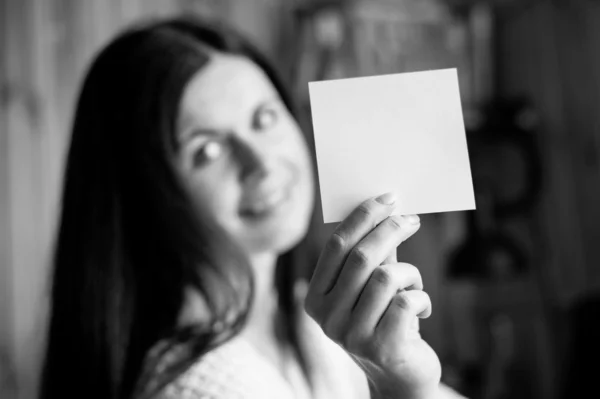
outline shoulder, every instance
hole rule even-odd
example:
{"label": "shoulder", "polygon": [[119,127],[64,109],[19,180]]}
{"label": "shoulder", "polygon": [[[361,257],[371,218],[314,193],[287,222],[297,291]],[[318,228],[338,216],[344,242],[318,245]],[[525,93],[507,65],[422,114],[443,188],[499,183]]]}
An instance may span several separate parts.
{"label": "shoulder", "polygon": [[[176,346],[169,347],[168,342],[159,342],[148,353],[134,399],[199,399],[203,398],[220,399],[252,399],[256,398],[267,399],[271,398],[283,399],[295,397],[292,388],[282,377],[279,370],[275,368],[243,337],[237,336],[213,349],[200,357],[184,372],[176,378],[165,383],[161,382],[161,373],[180,358],[181,350]],[[317,324],[302,309],[298,327],[314,384],[316,398],[330,398],[361,399],[369,397],[368,383],[365,375],[348,354],[339,346],[328,338]],[[297,290],[298,299],[302,299],[304,289],[301,283]],[[187,316],[197,316],[200,312],[194,309]]]}
{"label": "shoulder", "polygon": [[[161,387],[157,376],[177,355],[175,350],[163,354],[160,363],[147,359],[153,366],[141,384],[144,388],[138,390],[138,394],[134,395],[134,399],[250,399],[258,398],[265,399],[284,399],[293,397],[286,386],[282,383],[256,352],[244,339],[236,337],[212,350],[200,357],[183,373],[173,380]],[[160,350],[153,350],[154,354]]]}

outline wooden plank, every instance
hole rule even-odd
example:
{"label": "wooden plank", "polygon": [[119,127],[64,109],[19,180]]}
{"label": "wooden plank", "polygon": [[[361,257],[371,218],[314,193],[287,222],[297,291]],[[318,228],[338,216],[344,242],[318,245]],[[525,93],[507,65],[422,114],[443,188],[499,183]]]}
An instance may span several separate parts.
{"label": "wooden plank", "polygon": [[133,22],[138,20],[142,14],[143,9],[141,3],[140,5],[140,0],[113,0],[114,8],[116,14],[118,14],[119,22],[119,29],[123,28]]}
{"label": "wooden plank", "polygon": [[59,104],[56,100],[57,93],[56,64],[56,47],[60,32],[57,26],[53,11],[54,3],[44,0],[34,0],[31,20],[32,41],[31,39],[32,65],[30,81],[33,90],[37,95],[37,109],[33,126],[36,149],[39,155],[39,170],[37,174],[38,181],[34,183],[38,188],[42,219],[37,222],[40,230],[39,243],[39,259],[35,267],[36,278],[27,275],[28,283],[36,294],[35,312],[31,314],[31,337],[29,342],[32,346],[26,378],[29,382],[28,393],[24,393],[25,397],[35,397],[39,384],[39,375],[44,346],[49,298],[49,281],[54,239],[57,223],[64,142],[65,137],[59,119]]}
{"label": "wooden plank", "polygon": [[498,59],[502,64],[500,68],[503,72],[501,88],[504,95],[528,95],[538,110],[541,120],[538,142],[542,153],[544,188],[540,201],[539,221],[543,232],[541,254],[544,262],[537,267],[544,268],[540,276],[546,278],[555,303],[567,304],[574,293],[581,289],[585,265],[581,218],[579,214],[581,207],[577,199],[578,185],[576,177],[578,170],[576,164],[577,151],[573,143],[576,139],[568,114],[569,93],[565,92],[564,77],[559,54],[564,43],[560,36],[565,33],[558,29],[560,16],[551,4],[538,4],[526,12],[504,22],[502,39],[503,45],[502,55]]}
{"label": "wooden plank", "polygon": [[33,397],[31,390],[33,345],[30,345],[38,301],[36,295],[32,295],[39,287],[39,275],[41,230],[39,226],[43,219],[40,188],[40,153],[33,121],[37,110],[37,98],[29,82],[33,61],[31,53],[32,45],[33,5],[32,1],[9,0],[9,5],[7,26],[8,32],[6,51],[8,55],[7,69],[8,81],[14,89],[9,97],[7,107],[7,126],[9,155],[8,160],[9,184],[11,251],[10,267],[12,271],[13,323],[14,345],[12,353],[18,375],[18,388],[22,397]]}
{"label": "wooden plank", "polygon": [[91,42],[90,56],[96,52],[98,48],[106,43],[112,35],[115,27],[119,22],[114,20],[112,13],[113,4],[109,1],[96,1],[83,2],[88,6],[84,8],[85,16],[91,24],[92,29],[89,30]]}
{"label": "wooden plank", "polygon": [[8,264],[11,271],[12,307],[13,357],[17,371],[20,397],[27,398],[35,397],[37,386],[41,345],[45,329],[45,297],[51,241],[56,211],[59,161],[61,148],[57,126],[53,88],[55,82],[52,63],[47,60],[53,54],[54,28],[50,26],[49,9],[51,3],[40,0],[9,0],[6,14],[6,47],[2,50],[6,59],[6,81],[11,88],[7,97],[4,110],[7,157],[9,216],[10,253]]}
{"label": "wooden plank", "polygon": [[[591,58],[592,72],[589,83],[593,88],[595,94],[594,103],[597,106],[600,102],[600,22],[600,3],[596,2],[585,2],[587,8],[583,11],[586,19],[587,37],[591,39],[588,48],[589,54]],[[594,115],[592,141],[594,139],[596,170],[600,176],[600,112],[595,112]],[[600,291],[600,266],[597,264],[588,264],[589,269],[590,281],[589,289],[596,292]],[[600,183],[596,181],[596,186]]]}
{"label": "wooden plank", "polygon": [[577,81],[572,84],[579,86],[579,90],[573,90],[573,94],[579,98],[579,108],[574,104],[577,114],[572,117],[582,125],[581,169],[582,186],[584,190],[583,197],[585,210],[582,223],[585,233],[585,241],[587,257],[585,279],[585,294],[596,291],[600,288],[600,248],[598,244],[600,237],[600,226],[597,221],[600,217],[600,210],[598,206],[600,202],[600,113],[597,108],[600,101],[600,31],[598,27],[600,18],[600,5],[587,1],[578,0],[573,2],[573,17],[570,21],[573,28],[577,33],[576,40],[580,40],[582,53],[579,54],[579,73],[575,74]]}
{"label": "wooden plank", "polygon": [[[219,9],[216,10],[224,19],[245,34],[269,57],[274,57],[275,47],[274,36],[273,34],[268,11],[271,8],[261,0],[229,0],[227,7],[224,5],[219,5]],[[226,15],[220,13],[224,11],[228,11]]]}
{"label": "wooden plank", "polygon": [[[598,39],[589,35],[582,13],[582,3],[578,1],[554,8],[555,33],[559,66],[559,75],[554,83],[560,86],[564,101],[562,112],[565,123],[561,132],[562,151],[568,152],[570,159],[570,172],[571,188],[567,190],[563,187],[564,195],[575,199],[567,215],[572,222],[558,225],[555,231],[559,230],[565,235],[575,235],[567,247],[563,241],[555,244],[571,249],[570,244],[579,245],[581,253],[577,253],[577,264],[566,256],[560,266],[561,277],[559,281],[563,299],[562,304],[566,307],[575,299],[589,291],[594,285],[598,286],[599,281],[592,278],[600,260],[600,249],[597,244],[600,233],[600,227],[596,222],[600,214],[597,204],[600,202],[600,178],[598,158],[600,154],[596,144],[598,139],[597,112],[598,87],[593,78],[599,65],[595,65],[592,58],[595,51],[592,42],[598,44]],[[596,7],[596,19],[599,16]],[[563,207],[563,203],[556,206]]]}
{"label": "wooden plank", "polygon": [[[179,5],[177,1],[173,0],[154,0],[153,15],[159,17],[163,18],[171,16],[179,12]],[[128,1],[124,0],[122,1]]]}
{"label": "wooden plank", "polygon": [[12,246],[10,221],[9,162],[7,108],[10,91],[7,74],[6,66],[8,62],[7,45],[9,9],[8,1],[2,0],[0,4],[0,397],[10,399],[16,399],[16,377],[14,373],[14,350],[13,311],[12,290],[11,283],[13,279],[11,267],[11,254]]}

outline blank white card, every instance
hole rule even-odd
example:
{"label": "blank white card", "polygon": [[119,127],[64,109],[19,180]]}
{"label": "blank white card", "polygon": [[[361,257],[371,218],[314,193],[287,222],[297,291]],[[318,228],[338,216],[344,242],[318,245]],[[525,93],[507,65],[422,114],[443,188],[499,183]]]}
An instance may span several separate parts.
{"label": "blank white card", "polygon": [[340,222],[365,199],[391,191],[399,193],[399,202],[394,214],[418,214],[476,209],[456,69],[344,79],[309,83],[309,90],[315,139],[318,171],[324,223]]}

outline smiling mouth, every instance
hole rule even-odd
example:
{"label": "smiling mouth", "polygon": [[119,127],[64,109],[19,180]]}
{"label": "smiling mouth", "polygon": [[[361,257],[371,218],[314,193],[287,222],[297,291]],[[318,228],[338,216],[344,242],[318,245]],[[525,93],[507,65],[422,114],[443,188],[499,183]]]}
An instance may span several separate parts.
{"label": "smiling mouth", "polygon": [[273,213],[277,210],[289,199],[290,195],[291,187],[284,187],[280,189],[261,196],[253,200],[249,201],[241,208],[240,213],[243,217],[258,218],[267,216]]}

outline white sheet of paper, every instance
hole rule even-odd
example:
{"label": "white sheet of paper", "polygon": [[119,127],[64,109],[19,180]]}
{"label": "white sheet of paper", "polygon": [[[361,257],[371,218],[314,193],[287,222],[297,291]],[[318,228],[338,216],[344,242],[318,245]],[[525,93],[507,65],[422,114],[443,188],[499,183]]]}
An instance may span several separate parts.
{"label": "white sheet of paper", "polygon": [[419,214],[476,209],[456,68],[440,70],[313,82],[308,83],[315,139],[318,170],[324,223],[340,222],[359,204],[370,197],[393,191],[400,195],[395,214]]}

